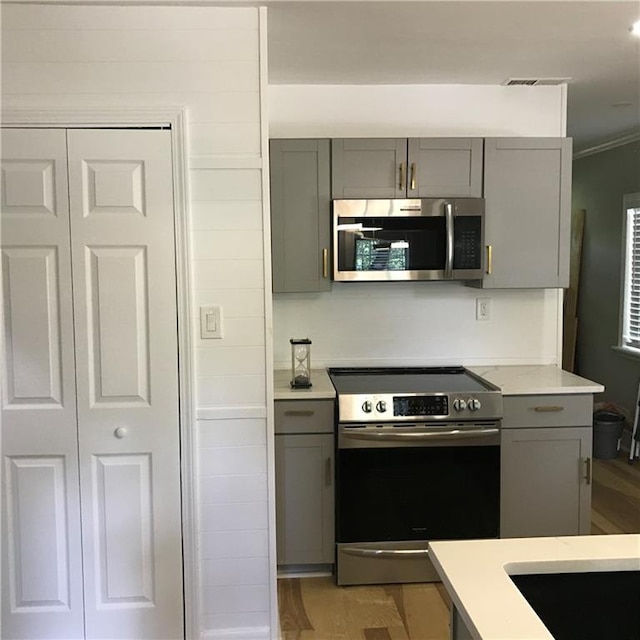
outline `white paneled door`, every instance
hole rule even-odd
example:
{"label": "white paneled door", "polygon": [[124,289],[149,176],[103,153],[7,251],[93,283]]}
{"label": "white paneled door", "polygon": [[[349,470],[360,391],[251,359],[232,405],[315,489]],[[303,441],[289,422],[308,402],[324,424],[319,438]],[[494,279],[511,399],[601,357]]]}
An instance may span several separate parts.
{"label": "white paneled door", "polygon": [[2,187],[2,257],[6,357],[3,394],[3,576],[2,638],[180,639],[184,637],[180,501],[177,331],[171,133],[159,130],[55,129],[3,130]]}

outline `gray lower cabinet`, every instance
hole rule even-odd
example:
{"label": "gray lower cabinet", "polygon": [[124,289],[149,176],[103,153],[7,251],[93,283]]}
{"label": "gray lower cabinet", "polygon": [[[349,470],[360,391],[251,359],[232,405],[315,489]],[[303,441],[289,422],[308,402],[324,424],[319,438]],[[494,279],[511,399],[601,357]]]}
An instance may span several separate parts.
{"label": "gray lower cabinet", "polygon": [[480,197],[482,193],[483,138],[462,138],[423,138],[333,139],[331,153],[332,183],[332,198],[402,198],[447,197]]}
{"label": "gray lower cabinet", "polygon": [[284,140],[276,139],[270,141],[271,240],[272,244],[272,292],[309,292],[330,290],[330,141],[325,139]]}
{"label": "gray lower cabinet", "polygon": [[570,228],[571,220],[571,184],[572,140],[567,138],[486,138],[484,146],[484,195],[486,203],[485,234],[487,253],[485,264],[486,273],[480,286],[487,288],[554,288],[567,287],[569,283]]}
{"label": "gray lower cabinet", "polygon": [[501,443],[501,538],[541,536],[578,535],[590,533],[591,514],[592,414],[593,400],[591,395],[523,396],[505,397],[504,420]]}
{"label": "gray lower cabinet", "polygon": [[305,565],[332,564],[334,559],[334,445],[333,400],[305,401],[283,401],[275,402],[276,412],[275,458],[276,466],[276,521],[277,565]]}

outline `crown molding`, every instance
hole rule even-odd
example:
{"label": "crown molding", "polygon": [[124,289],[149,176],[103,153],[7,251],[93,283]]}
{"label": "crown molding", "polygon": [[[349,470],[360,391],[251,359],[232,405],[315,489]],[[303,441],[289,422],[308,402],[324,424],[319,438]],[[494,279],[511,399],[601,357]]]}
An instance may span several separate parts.
{"label": "crown molding", "polygon": [[596,154],[634,142],[640,141],[640,129],[634,129],[623,134],[611,139],[576,152],[573,156],[574,160]]}

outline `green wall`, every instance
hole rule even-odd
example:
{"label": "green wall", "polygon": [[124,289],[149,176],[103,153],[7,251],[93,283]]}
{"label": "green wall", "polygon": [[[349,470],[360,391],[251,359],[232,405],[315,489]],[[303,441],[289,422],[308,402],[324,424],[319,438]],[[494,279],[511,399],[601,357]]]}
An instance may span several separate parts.
{"label": "green wall", "polygon": [[640,192],[640,142],[634,142],[573,161],[573,210],[584,209],[586,213],[578,301],[578,331],[576,361],[576,373],[605,385],[605,392],[596,397],[597,401],[609,401],[628,409],[633,417],[640,375],[640,359],[630,358],[610,348],[618,343],[622,252],[623,194]]}

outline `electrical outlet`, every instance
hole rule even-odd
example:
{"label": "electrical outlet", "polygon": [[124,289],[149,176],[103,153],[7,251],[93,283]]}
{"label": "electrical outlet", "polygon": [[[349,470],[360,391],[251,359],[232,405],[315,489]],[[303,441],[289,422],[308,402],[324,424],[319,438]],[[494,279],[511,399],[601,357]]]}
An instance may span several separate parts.
{"label": "electrical outlet", "polygon": [[486,321],[490,319],[490,298],[476,298],[476,320],[481,321]]}

